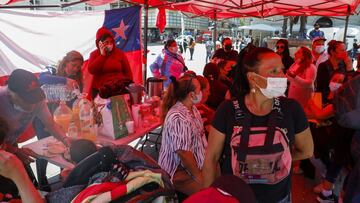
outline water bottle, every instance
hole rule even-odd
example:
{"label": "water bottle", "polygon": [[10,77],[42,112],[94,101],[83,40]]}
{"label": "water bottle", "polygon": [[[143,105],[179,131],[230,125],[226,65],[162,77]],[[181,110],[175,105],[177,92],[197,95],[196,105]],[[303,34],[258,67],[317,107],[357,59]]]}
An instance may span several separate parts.
{"label": "water bottle", "polygon": [[54,121],[62,128],[64,132],[68,132],[69,126],[72,119],[73,114],[70,108],[66,105],[65,101],[61,101],[59,106],[58,106],[54,112],[53,117],[54,117]]}
{"label": "water bottle", "polygon": [[90,103],[90,101],[86,99],[87,94],[85,93],[84,93],[77,94],[77,99],[74,101],[72,106],[73,118],[75,125],[78,129],[81,129],[80,122],[80,105],[84,103]]}
{"label": "water bottle", "polygon": [[80,108],[79,116],[80,120],[80,133],[81,138],[86,139],[93,141],[96,141],[96,134],[95,125],[93,117],[93,113],[92,106],[91,102],[85,99],[79,102]]}
{"label": "water bottle", "polygon": [[68,129],[68,136],[72,138],[78,138],[78,136],[79,128],[76,126],[74,121],[71,121],[71,122]]}

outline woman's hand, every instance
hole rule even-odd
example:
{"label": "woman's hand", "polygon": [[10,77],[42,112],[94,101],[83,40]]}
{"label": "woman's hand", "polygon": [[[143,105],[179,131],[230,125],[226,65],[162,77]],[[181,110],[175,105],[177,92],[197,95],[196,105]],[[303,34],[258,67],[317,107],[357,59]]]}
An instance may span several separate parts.
{"label": "woman's hand", "polygon": [[106,49],[106,45],[100,41],[99,40],[98,46],[99,44],[100,53],[102,56],[106,56],[107,54]]}
{"label": "woman's hand", "polygon": [[295,78],[296,77],[295,73],[294,73],[291,71],[287,71],[286,75],[292,78]]}

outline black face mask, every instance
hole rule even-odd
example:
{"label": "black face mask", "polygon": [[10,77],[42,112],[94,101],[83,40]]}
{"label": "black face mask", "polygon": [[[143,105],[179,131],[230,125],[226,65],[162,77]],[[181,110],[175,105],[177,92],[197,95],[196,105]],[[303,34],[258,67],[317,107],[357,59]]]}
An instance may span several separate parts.
{"label": "black face mask", "polygon": [[232,49],[232,45],[225,45],[225,49],[226,51],[230,51]]}

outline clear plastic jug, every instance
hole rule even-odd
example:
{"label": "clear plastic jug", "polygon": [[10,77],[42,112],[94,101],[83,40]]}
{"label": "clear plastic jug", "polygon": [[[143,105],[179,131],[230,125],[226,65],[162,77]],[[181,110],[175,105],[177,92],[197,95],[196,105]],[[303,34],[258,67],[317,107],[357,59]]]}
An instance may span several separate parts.
{"label": "clear plastic jug", "polygon": [[73,116],[73,114],[70,108],[66,105],[65,101],[61,101],[59,106],[58,106],[54,112],[53,117],[54,117],[54,121],[62,128],[64,132],[68,132],[69,126]]}
{"label": "clear plastic jug", "polygon": [[86,139],[93,141],[96,141],[96,130],[95,123],[93,118],[93,114],[92,103],[86,99],[84,99],[79,102],[80,109],[79,113],[80,125],[80,134],[81,138]]}
{"label": "clear plastic jug", "polygon": [[81,126],[80,125],[80,105],[85,102],[90,103],[90,101],[86,99],[87,95],[86,93],[78,94],[77,93],[77,98],[73,103],[72,108],[73,116],[73,120],[76,127],[80,130]]}

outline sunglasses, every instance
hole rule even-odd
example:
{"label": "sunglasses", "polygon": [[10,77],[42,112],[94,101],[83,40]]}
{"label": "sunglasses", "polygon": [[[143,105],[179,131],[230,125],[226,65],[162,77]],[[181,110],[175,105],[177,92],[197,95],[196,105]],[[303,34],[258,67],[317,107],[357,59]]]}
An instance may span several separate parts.
{"label": "sunglasses", "polygon": [[284,49],[286,47],[282,46],[276,46],[276,49]]}

